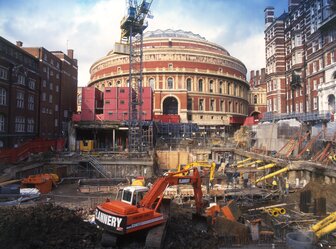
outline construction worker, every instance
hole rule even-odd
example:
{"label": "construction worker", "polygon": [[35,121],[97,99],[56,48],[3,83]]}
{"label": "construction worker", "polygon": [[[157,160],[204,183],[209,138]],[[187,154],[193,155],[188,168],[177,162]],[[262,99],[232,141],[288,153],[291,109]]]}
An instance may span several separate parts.
{"label": "construction worker", "polygon": [[275,190],[277,189],[277,182],[274,176],[272,183],[272,189]]}
{"label": "construction worker", "polygon": [[286,178],[285,183],[285,192],[287,196],[289,193],[289,182]]}

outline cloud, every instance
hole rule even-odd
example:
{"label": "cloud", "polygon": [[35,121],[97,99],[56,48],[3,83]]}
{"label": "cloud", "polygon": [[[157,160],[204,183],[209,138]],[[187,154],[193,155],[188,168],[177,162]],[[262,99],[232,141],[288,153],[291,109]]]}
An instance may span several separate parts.
{"label": "cloud", "polygon": [[[89,80],[89,69],[91,65],[109,52],[114,47],[114,43],[120,39],[120,21],[125,13],[125,0],[42,0],[18,0],[0,1],[0,34],[13,43],[18,40],[22,41],[24,46],[43,47],[51,51],[60,50],[66,52],[67,47],[75,50],[75,56],[78,60],[79,66],[79,86],[85,86]],[[248,70],[264,67],[263,11],[265,6],[275,3],[278,5],[283,1],[273,0],[213,0],[209,1],[199,0],[154,0],[151,8],[155,18],[149,21],[149,30],[162,29],[180,29],[198,34],[210,41],[219,44],[228,50],[230,54],[239,59],[247,66]]]}

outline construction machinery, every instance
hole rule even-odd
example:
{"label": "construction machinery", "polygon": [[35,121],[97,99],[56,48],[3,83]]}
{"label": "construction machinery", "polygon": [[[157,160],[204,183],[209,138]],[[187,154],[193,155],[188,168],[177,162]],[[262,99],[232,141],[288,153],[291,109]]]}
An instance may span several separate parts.
{"label": "construction machinery", "polygon": [[224,217],[229,220],[232,221],[237,221],[241,214],[241,213],[235,201],[234,200],[230,200],[225,206],[222,206],[218,204],[212,205],[209,206],[211,207],[206,208],[205,213],[206,216],[211,218],[211,222],[212,224],[216,223],[217,217]]}
{"label": "construction machinery", "polygon": [[21,183],[21,187],[24,188],[37,188],[42,194],[46,194],[50,192],[51,191],[53,186],[56,186],[56,183],[60,180],[57,174],[39,174],[37,175],[31,175],[26,178],[22,179]]}
{"label": "construction machinery", "polygon": [[311,227],[311,231],[315,234],[317,240],[323,236],[332,232],[336,230],[336,212],[333,212],[328,216],[317,223]]}
{"label": "construction machinery", "polygon": [[[203,168],[208,169],[209,171],[209,179],[210,183],[212,183],[214,179],[215,175],[216,166],[215,162],[212,162],[210,163],[206,161],[197,161],[185,165],[181,164],[178,165],[177,171],[179,172],[182,170],[188,170],[192,168],[197,167],[199,171]],[[180,173],[180,175],[185,175],[190,171],[188,171],[184,173]]]}
{"label": "construction machinery", "polygon": [[[166,225],[169,218],[169,212],[170,202],[164,199],[164,190],[173,185],[188,184],[192,185],[194,189],[194,195],[196,210],[196,214],[200,216],[203,205],[202,201],[201,180],[199,172],[197,168],[192,168],[177,172],[167,173],[163,176],[158,178],[150,189],[142,186],[130,186],[123,189],[119,200],[107,201],[97,206],[95,213],[95,220],[97,225],[103,229],[102,246],[112,246],[116,245],[118,236],[126,236],[131,233],[148,231],[146,241],[146,248],[160,248],[164,239]],[[180,175],[192,171],[192,175]]]}

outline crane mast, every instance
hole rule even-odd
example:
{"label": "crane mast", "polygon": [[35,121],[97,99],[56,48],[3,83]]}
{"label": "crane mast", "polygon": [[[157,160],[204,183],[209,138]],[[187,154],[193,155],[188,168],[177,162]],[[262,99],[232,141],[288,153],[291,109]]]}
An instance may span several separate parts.
{"label": "crane mast", "polygon": [[126,0],[127,12],[123,18],[120,25],[121,31],[121,44],[129,44],[129,77],[128,81],[129,101],[128,132],[128,146],[129,152],[140,152],[147,151],[148,147],[143,135],[143,122],[142,117],[143,113],[142,109],[143,101],[142,95],[143,75],[143,32],[148,26],[146,19],[150,11],[150,7],[153,0],[143,0],[139,2],[136,0]]}

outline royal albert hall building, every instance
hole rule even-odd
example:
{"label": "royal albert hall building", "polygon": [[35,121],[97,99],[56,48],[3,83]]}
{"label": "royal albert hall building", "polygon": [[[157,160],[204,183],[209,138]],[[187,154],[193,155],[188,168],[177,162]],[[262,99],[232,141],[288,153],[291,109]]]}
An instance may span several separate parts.
{"label": "royal albert hall building", "polygon": [[[208,126],[212,129],[223,129],[223,127],[234,126],[242,124],[248,112],[248,94],[249,86],[246,80],[247,69],[241,61],[231,56],[227,50],[220,46],[209,41],[197,34],[180,30],[168,30],[147,31],[143,37],[143,87],[151,87],[153,94],[153,117],[160,117],[160,115],[179,115],[180,123],[195,123],[202,127]],[[106,87],[127,87],[129,72],[129,56],[118,54],[111,51],[104,57],[95,62],[90,69],[91,78],[88,86],[94,86],[103,92]]]}

